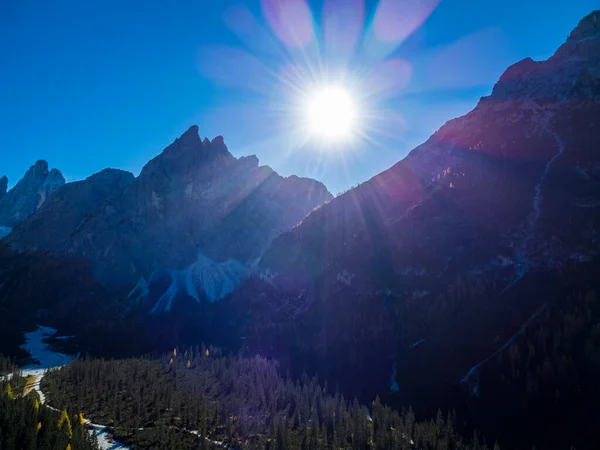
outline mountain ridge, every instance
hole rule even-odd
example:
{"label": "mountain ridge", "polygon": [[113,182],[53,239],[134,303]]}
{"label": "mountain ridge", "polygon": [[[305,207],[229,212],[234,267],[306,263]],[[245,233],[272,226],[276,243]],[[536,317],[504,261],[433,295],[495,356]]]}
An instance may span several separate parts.
{"label": "mountain ridge", "polygon": [[[243,346],[248,355],[256,352],[289,362],[287,368],[300,371],[303,364],[358,395],[374,395],[390,385],[390,372],[394,383],[409,390],[414,382],[400,358],[409,358],[403,349],[415,342],[427,342],[411,351],[412,356],[427,352],[427,361],[411,356],[412,371],[441,373],[420,389],[420,403],[433,402],[443,383],[460,385],[460,380],[475,362],[494,352],[493,340],[509,336],[506,325],[519,329],[542,306],[541,298],[518,300],[512,293],[525,279],[596,259],[600,250],[600,35],[598,31],[599,10],[583,19],[570,37],[546,62],[526,59],[506,69],[489,96],[483,97],[472,111],[445,124],[394,166],[334,199],[311,214],[298,226],[274,240],[260,260],[257,273],[226,300],[232,311],[243,311],[251,319]],[[461,305],[454,299],[467,285],[480,300],[471,305],[470,300]],[[441,349],[447,349],[447,340],[465,353],[457,355]],[[472,311],[462,311],[468,302]]]}
{"label": "mountain ridge", "polygon": [[[211,273],[236,274],[221,281],[237,284],[248,274],[251,266],[274,237],[295,225],[315,207],[333,198],[322,183],[296,177],[281,177],[268,166],[260,166],[256,155],[236,158],[229,152],[222,136],[201,140],[195,124],[145,165],[138,176],[114,169],[107,169],[84,180],[67,184],[36,212],[13,229],[4,241],[11,249],[27,253],[43,251],[54,257],[82,257],[90,260],[95,274],[106,286],[127,292],[144,279],[150,281],[165,270],[170,273],[189,269],[185,290],[198,300],[205,295],[207,286],[200,283],[196,289],[189,289],[190,279],[199,279],[191,273],[199,270],[199,261],[211,261],[218,265],[230,260],[241,266],[234,270],[220,269]],[[226,295],[232,288],[227,288],[217,296]],[[205,296],[214,299],[216,294]]]}

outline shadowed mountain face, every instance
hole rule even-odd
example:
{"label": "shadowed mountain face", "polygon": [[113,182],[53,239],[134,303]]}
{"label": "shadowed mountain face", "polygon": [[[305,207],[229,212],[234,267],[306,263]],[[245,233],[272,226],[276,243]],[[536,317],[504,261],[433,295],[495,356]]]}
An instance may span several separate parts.
{"label": "shadowed mountain face", "polygon": [[0,202],[2,199],[6,194],[7,193],[8,179],[6,176],[4,176],[0,178]]}
{"label": "shadowed mountain face", "polygon": [[596,258],[600,247],[600,11],[583,20],[550,59],[538,63],[527,58],[506,70],[488,98],[483,98],[471,113],[450,121],[398,164],[312,213],[297,227],[276,239],[259,262],[260,275],[249,280],[226,303],[239,314],[253,317],[244,342],[247,350],[285,359],[296,371],[310,366],[352,393],[368,396],[399,386],[403,404],[439,405],[449,385],[477,391],[476,376],[466,376],[472,367],[495,351],[543,305],[545,295],[523,295],[521,283],[539,273]]}
{"label": "shadowed mountain face", "polygon": [[[259,167],[256,156],[236,158],[230,154],[220,136],[211,141],[201,141],[195,125],[145,166],[137,178],[126,172],[108,169],[83,181],[68,184],[58,192],[34,214],[14,229],[5,241],[12,249],[22,252],[43,251],[54,257],[80,257],[89,261],[94,273],[103,284],[127,293],[138,283],[139,293],[131,292],[138,301],[147,297],[151,287],[157,287],[159,303],[152,312],[169,311],[173,299],[180,291],[199,300],[206,298],[213,300],[229,292],[247,276],[250,268],[276,236],[290,229],[315,207],[332,198],[322,183],[296,177],[283,178],[266,166]],[[166,285],[152,281],[165,275],[170,279]]]}
{"label": "shadowed mountain face", "polygon": [[[7,192],[8,179],[5,176],[0,179],[0,226],[10,228],[20,223],[40,208],[48,199],[53,193],[65,184],[65,180],[61,173],[56,169],[49,170],[47,161],[39,160],[28,170],[24,176],[11,190]],[[0,239],[3,233],[0,230]]]}

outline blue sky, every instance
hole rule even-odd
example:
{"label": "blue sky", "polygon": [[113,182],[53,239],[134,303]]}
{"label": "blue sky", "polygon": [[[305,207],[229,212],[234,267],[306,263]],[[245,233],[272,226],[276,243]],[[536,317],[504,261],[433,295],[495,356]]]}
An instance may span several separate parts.
{"label": "blue sky", "polygon": [[[138,172],[144,164],[193,124],[199,125],[201,137],[222,135],[234,156],[253,154],[283,175],[297,174],[322,180],[334,194],[365,180],[394,164],[447,120],[470,110],[481,96],[489,93],[493,84],[507,66],[527,56],[540,60],[551,55],[581,18],[600,6],[600,0],[527,0],[440,0],[367,0],[361,22],[360,0],[282,1],[179,0],[172,2],[147,0],[143,2],[62,0],[57,2],[8,0],[0,1],[0,175],[7,174],[12,186],[36,159],[46,159],[70,181],[83,178],[108,166]],[[279,82],[290,69],[324,78],[325,67],[330,75],[343,73],[367,104],[370,118],[367,140],[357,140],[345,151],[325,152],[318,145],[300,136],[291,111],[296,105],[290,86]],[[283,4],[294,8],[293,31],[269,12]],[[399,24],[388,10],[401,3],[408,11],[427,11]],[[372,83],[356,80],[371,80],[374,73],[390,89],[371,95]],[[306,75],[295,86],[302,90]]]}

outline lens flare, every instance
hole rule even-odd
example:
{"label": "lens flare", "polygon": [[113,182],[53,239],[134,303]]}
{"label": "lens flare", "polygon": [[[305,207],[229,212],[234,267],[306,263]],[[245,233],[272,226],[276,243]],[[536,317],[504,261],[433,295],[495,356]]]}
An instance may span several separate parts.
{"label": "lens flare", "polygon": [[310,96],[307,107],[307,120],[309,131],[314,135],[319,136],[327,140],[336,140],[349,138],[352,132],[356,114],[355,110],[355,106],[349,93],[343,88],[339,86],[328,86],[319,89]]}

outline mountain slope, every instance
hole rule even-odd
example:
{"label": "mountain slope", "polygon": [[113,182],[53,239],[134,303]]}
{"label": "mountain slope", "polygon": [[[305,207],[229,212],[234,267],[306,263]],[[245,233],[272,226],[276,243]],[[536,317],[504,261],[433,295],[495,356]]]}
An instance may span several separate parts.
{"label": "mountain slope", "polygon": [[[330,199],[331,195],[321,183],[296,177],[283,178],[266,166],[259,166],[256,156],[236,158],[230,154],[221,137],[201,142],[197,127],[193,126],[159,155],[147,163],[137,178],[120,171],[106,170],[83,181],[69,184],[52,197],[44,207],[13,230],[5,241],[13,249],[22,252],[44,251],[55,257],[81,257],[90,261],[93,272],[103,284],[124,293],[131,291],[131,301],[156,297],[160,304],[149,305],[152,312],[170,310],[170,301],[162,299],[181,293],[197,300],[218,298],[228,293],[246,277],[251,267],[271,241],[279,234],[290,229],[315,207]],[[200,267],[216,267],[209,276],[202,275]],[[167,284],[160,282],[166,272],[173,280]],[[142,288],[143,296],[130,290],[137,284]]]}
{"label": "mountain slope", "polygon": [[[299,226],[275,239],[259,263],[260,275],[246,282],[226,303],[241,316],[252,317],[246,330],[245,349],[288,360],[293,370],[314,369],[352,393],[368,397],[387,389],[398,389],[408,405],[438,405],[450,386],[469,391],[478,387],[465,375],[523,326],[544,305],[544,285],[534,295],[526,288],[539,273],[594,259],[600,249],[600,69],[600,11],[584,18],[552,58],[538,63],[527,58],[506,70],[488,97],[483,97],[473,111],[448,123],[396,165],[310,214]],[[406,367],[408,348],[413,356]],[[420,385],[413,397],[410,388]]]}
{"label": "mountain slope", "polygon": [[0,202],[2,199],[6,194],[7,193],[8,179],[6,176],[4,176],[0,178]]}

